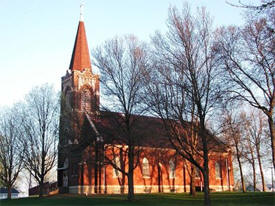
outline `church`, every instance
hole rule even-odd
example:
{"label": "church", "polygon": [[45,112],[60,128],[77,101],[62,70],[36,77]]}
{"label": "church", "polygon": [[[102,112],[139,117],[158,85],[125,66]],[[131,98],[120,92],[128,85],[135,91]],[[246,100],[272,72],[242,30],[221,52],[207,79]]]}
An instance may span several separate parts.
{"label": "church", "polygon": [[[127,170],[127,165],[122,163],[128,160],[120,155],[127,150],[127,145],[124,145],[117,141],[113,141],[118,134],[117,127],[113,120],[123,118],[123,114],[114,112],[100,111],[100,76],[93,73],[83,18],[80,18],[69,68],[61,80],[62,93],[60,123],[60,133],[58,151],[58,167],[57,172],[59,193],[93,194],[97,193],[108,194],[112,194],[127,193],[128,188],[127,183],[127,176],[121,173],[118,168]],[[137,134],[142,132],[139,145],[140,151],[135,161],[136,163],[134,171],[134,193],[140,193],[175,192],[190,192],[190,163],[179,155],[177,153],[170,144],[160,118],[144,116],[136,116],[139,126],[136,132]],[[209,153],[209,171],[210,189],[214,191],[225,191],[232,190],[234,183],[231,151],[218,141],[214,141],[218,149]],[[194,183],[197,191],[203,191],[203,178],[199,171],[196,171]]]}

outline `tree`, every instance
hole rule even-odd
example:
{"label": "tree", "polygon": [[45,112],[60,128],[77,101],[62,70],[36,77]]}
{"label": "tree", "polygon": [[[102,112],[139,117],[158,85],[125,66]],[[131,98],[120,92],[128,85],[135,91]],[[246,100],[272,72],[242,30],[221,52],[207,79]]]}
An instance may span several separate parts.
{"label": "tree", "polygon": [[227,3],[232,6],[237,7],[243,8],[251,10],[254,10],[258,12],[262,12],[264,11],[275,7],[275,1],[273,0],[264,0],[260,1],[263,3],[261,3],[257,5],[258,4],[251,4],[242,2],[244,1],[238,0],[238,4],[235,4],[228,2]]}
{"label": "tree", "polygon": [[25,149],[21,144],[20,139],[22,134],[20,130],[20,122],[17,117],[18,112],[15,108],[8,109],[1,114],[0,123],[0,181],[3,186],[7,187],[8,193],[8,199],[11,199],[11,191],[17,179],[19,174],[23,168],[24,164],[23,163],[23,153]]}
{"label": "tree", "polygon": [[[121,149],[120,151],[127,156],[128,172],[125,167],[121,164],[122,167],[118,167],[115,163],[116,154],[113,155],[113,159],[109,159],[106,156],[108,162],[125,175],[128,177],[128,200],[132,200],[134,197],[133,172],[138,162],[138,150],[137,148],[139,139],[137,133],[135,133],[136,121],[136,115],[143,114],[145,110],[142,106],[140,96],[143,90],[142,79],[144,75],[144,71],[148,60],[147,59],[145,45],[141,43],[133,36],[126,36],[123,38],[115,38],[106,42],[102,47],[97,48],[94,53],[94,57],[96,61],[95,65],[98,67],[101,73],[101,83],[105,96],[113,103],[102,108],[107,111],[114,111],[122,113],[119,117],[115,115],[111,115],[108,117],[116,126],[118,134],[113,139],[114,144],[127,145],[127,150]],[[120,160],[124,157],[121,153]]]}
{"label": "tree", "polygon": [[[212,34],[210,17],[204,9],[198,10],[197,16],[192,16],[187,5],[181,13],[175,8],[169,9],[168,27],[168,31],[166,35],[158,33],[153,37],[153,42],[154,48],[153,55],[154,61],[151,70],[155,71],[150,74],[147,83],[151,82],[151,86],[148,89],[148,101],[150,106],[155,113],[162,118],[169,135],[172,144],[179,154],[180,154],[203,173],[204,188],[204,205],[210,205],[208,156],[212,146],[217,141],[210,133],[206,125],[207,118],[214,110],[219,103],[223,94],[218,77],[221,74],[217,73],[216,64],[215,53],[212,49],[213,38]],[[184,129],[188,126],[190,129],[191,139]]]}
{"label": "tree", "polygon": [[275,72],[274,67],[275,63],[274,40],[274,29],[273,29],[275,18],[274,12],[265,17],[251,18],[246,22],[245,26],[241,28],[235,27],[222,28],[218,30],[217,41],[215,48],[219,55],[221,69],[224,71],[224,83],[230,86],[229,92],[231,93],[230,98],[232,100],[243,101],[247,102],[252,106],[262,111],[266,116],[268,120],[270,135],[272,150],[273,164],[275,168],[275,127],[274,118],[275,96]]}
{"label": "tree", "polygon": [[248,141],[254,146],[256,153],[256,158],[257,158],[260,171],[261,178],[262,184],[262,191],[265,191],[265,183],[263,170],[262,163],[262,159],[261,148],[265,143],[266,138],[264,132],[265,129],[267,125],[266,124],[266,120],[261,111],[257,111],[259,112],[251,112],[251,113],[248,120],[248,128],[247,128],[249,132],[249,139]]}
{"label": "tree", "polygon": [[[245,138],[244,137],[244,142],[243,142],[247,148],[243,153],[243,157],[250,163],[252,167],[253,181],[253,187],[254,193],[256,190],[256,158],[254,153],[255,147],[252,143],[250,139],[250,135],[247,134]],[[245,128],[248,129],[248,125],[246,125],[245,126]],[[246,120],[246,124],[247,124],[247,119],[244,119],[245,122]]]}
{"label": "tree", "polygon": [[231,111],[226,110],[228,111],[224,111],[224,114],[222,118],[223,137],[225,141],[229,145],[233,148],[234,148],[233,153],[236,157],[238,163],[240,174],[242,187],[242,191],[246,193],[245,181],[243,171],[242,158],[243,160],[243,142],[245,138],[244,119],[245,114],[243,113],[239,114],[235,114]]}
{"label": "tree", "polygon": [[23,153],[25,166],[26,168],[31,174],[39,184],[39,197],[43,196],[43,187],[46,175],[53,169],[56,164],[57,154],[58,135],[59,125],[59,100],[58,96],[54,91],[52,87],[46,84],[41,86],[33,88],[30,93],[26,95],[25,101],[22,110],[22,120],[23,138],[23,143],[26,148]]}

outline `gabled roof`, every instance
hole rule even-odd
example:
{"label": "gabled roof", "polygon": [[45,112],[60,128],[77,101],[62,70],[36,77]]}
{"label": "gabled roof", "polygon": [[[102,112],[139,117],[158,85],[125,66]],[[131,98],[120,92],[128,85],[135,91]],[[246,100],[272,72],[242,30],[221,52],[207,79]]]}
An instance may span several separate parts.
{"label": "gabled roof", "polygon": [[[164,148],[173,148],[169,139],[169,135],[166,130],[161,119],[156,117],[137,115],[132,115],[132,121],[135,121],[133,131],[135,141],[135,145],[143,146],[147,147]],[[105,144],[125,144],[128,140],[127,135],[122,129],[121,124],[123,124],[123,114],[114,112],[101,111],[99,117],[94,119],[92,117],[88,117],[90,123],[92,120],[92,125],[90,125],[93,132],[92,136],[101,136],[103,139]],[[213,151],[227,151],[227,146],[208,131],[206,131],[208,140],[209,148]],[[190,127],[190,123],[186,122],[185,128]]]}
{"label": "gabled roof", "polygon": [[[162,123],[161,119],[153,117],[137,115],[132,115],[132,121],[134,121],[134,126],[132,132],[134,137],[135,145],[151,147],[171,148],[167,133]],[[124,124],[123,119],[123,114],[115,112],[111,112],[101,111],[99,118],[93,120],[95,126],[98,132],[104,139],[104,143],[109,144],[125,144],[128,140],[127,134],[122,130],[126,127],[121,127],[121,124]]]}
{"label": "gabled roof", "polygon": [[73,71],[73,70],[77,70],[81,71],[86,68],[91,68],[91,63],[90,58],[88,45],[86,35],[84,23],[83,21],[80,21],[78,27],[73,51],[70,64],[69,69]]}

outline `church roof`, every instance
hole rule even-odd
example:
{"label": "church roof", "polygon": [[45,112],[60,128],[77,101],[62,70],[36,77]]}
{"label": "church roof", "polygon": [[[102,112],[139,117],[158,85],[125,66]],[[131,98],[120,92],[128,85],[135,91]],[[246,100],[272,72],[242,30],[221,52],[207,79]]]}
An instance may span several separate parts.
{"label": "church roof", "polygon": [[74,47],[72,55],[70,64],[69,69],[73,71],[74,70],[79,70],[81,71],[86,68],[91,68],[91,63],[90,58],[88,45],[86,35],[84,23],[83,21],[79,21],[79,23],[75,41]]}
{"label": "church roof", "polygon": [[[132,115],[132,122],[134,122],[134,127],[132,128],[132,132],[134,137],[135,145],[143,146],[148,147],[155,147],[170,148],[171,146],[165,129],[162,123],[161,119],[153,117],[136,115]],[[128,140],[128,136],[125,132],[122,124],[124,124],[123,118],[123,114],[115,112],[111,112],[101,111],[100,114],[100,118],[93,120],[97,129],[99,133],[103,138],[106,144],[125,144]]]}
{"label": "church roof", "polygon": [[[166,130],[161,119],[156,117],[137,115],[133,115],[132,117],[135,125],[132,132],[134,134],[135,144],[141,146],[157,148],[173,148],[169,140],[169,135]],[[124,126],[123,128],[120,124],[124,124],[122,118],[123,118],[123,114],[115,112],[100,111],[100,117],[92,120],[93,134],[95,136],[101,136],[103,139],[105,144],[125,144],[128,140],[127,135],[123,130]],[[227,151],[227,146],[208,131],[207,132],[208,146],[210,150],[215,151]],[[186,122],[185,128],[190,127],[190,123]],[[89,118],[91,121],[92,117]]]}

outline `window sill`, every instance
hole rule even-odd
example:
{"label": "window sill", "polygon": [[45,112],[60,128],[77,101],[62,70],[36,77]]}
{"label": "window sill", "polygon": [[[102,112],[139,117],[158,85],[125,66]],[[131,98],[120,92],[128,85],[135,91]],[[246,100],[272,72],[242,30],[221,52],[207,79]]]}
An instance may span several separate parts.
{"label": "window sill", "polygon": [[143,176],[144,179],[150,179],[152,177],[148,176]]}

